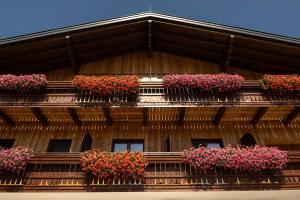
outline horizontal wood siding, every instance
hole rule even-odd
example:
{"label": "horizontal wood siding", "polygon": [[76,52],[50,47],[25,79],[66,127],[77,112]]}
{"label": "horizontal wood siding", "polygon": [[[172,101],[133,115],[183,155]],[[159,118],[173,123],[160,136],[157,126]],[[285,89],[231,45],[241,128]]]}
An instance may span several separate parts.
{"label": "horizontal wood siding", "polygon": [[[151,57],[149,58],[146,52],[138,52],[119,56],[110,58],[102,59],[98,61],[82,64],[79,71],[79,74],[131,74],[144,75],[148,76],[151,74],[153,76],[165,74],[180,73],[219,73],[221,72],[220,68],[217,64],[204,61],[197,59],[190,58],[161,52],[154,51]],[[54,81],[57,80],[71,80],[74,75],[71,67],[67,67],[62,69],[53,71],[48,73],[47,76],[48,80]],[[228,73],[238,73],[244,76],[248,79],[256,79],[261,78],[262,74],[239,68],[237,67],[228,67]]]}
{"label": "horizontal wood siding", "polygon": [[145,151],[152,152],[157,152],[166,151],[166,141],[169,134],[171,141],[171,151],[181,151],[191,147],[191,139],[222,139],[224,145],[233,144],[238,144],[241,137],[247,132],[251,133],[256,139],[258,144],[265,145],[282,145],[293,144],[293,149],[300,148],[300,130],[299,126],[294,126],[284,127],[275,123],[267,122],[259,124],[256,128],[242,123],[221,123],[219,127],[216,127],[210,123],[186,123],[182,127],[173,122],[163,122],[157,123],[149,121],[148,126],[143,126],[141,122],[116,122],[111,126],[94,123],[86,124],[80,127],[67,123],[58,125],[53,124],[47,127],[43,127],[33,122],[32,124],[19,124],[13,128],[2,126],[0,128],[0,139],[15,139],[15,146],[23,145],[31,147],[37,152],[42,152],[46,151],[50,139],[72,139],[71,152],[75,152],[80,151],[81,143],[84,136],[87,133],[91,134],[93,141],[93,148],[99,148],[107,151],[111,151],[112,139],[144,139],[145,143]]}

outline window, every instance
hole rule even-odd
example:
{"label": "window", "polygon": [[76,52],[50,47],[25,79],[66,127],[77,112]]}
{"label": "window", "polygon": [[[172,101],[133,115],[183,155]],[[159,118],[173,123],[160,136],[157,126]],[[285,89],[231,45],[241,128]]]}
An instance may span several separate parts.
{"label": "window", "polygon": [[136,152],[143,152],[144,150],[144,140],[113,140],[113,146],[112,151],[115,152],[129,151]]}
{"label": "window", "polygon": [[90,134],[86,134],[83,139],[81,147],[81,152],[88,151],[86,150],[91,150],[92,146],[92,138]]}
{"label": "window", "polygon": [[51,139],[48,146],[47,152],[69,152],[70,150],[70,148],[72,140],[70,139]]}
{"label": "window", "polygon": [[241,145],[246,146],[255,146],[257,144],[255,139],[250,133],[246,133],[241,139],[240,141]]}
{"label": "window", "polygon": [[15,140],[13,139],[0,139],[0,147],[5,148],[12,148]]}
{"label": "window", "polygon": [[222,139],[192,139],[192,145],[194,148],[198,148],[200,145],[205,147],[216,148],[224,148]]}

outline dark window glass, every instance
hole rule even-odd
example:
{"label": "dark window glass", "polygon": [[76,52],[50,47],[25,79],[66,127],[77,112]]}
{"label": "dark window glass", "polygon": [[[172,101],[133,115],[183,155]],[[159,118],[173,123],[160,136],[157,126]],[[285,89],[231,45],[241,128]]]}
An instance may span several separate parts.
{"label": "dark window glass", "polygon": [[240,143],[241,141],[241,145],[246,146],[255,146],[257,144],[255,138],[249,133],[247,133],[241,138]]}
{"label": "dark window glass", "polygon": [[70,148],[72,140],[70,139],[51,139],[49,143],[47,152],[69,152],[70,150]]}
{"label": "dark window glass", "polygon": [[198,148],[200,146],[208,147],[213,148],[224,148],[222,139],[192,139],[192,145],[194,148]]}
{"label": "dark window glass", "polygon": [[90,134],[86,134],[83,139],[81,148],[81,152],[88,151],[86,150],[91,150],[92,146],[92,136],[91,138]]}
{"label": "dark window glass", "polygon": [[5,148],[12,148],[15,140],[13,139],[0,139],[0,147]]}
{"label": "dark window glass", "polygon": [[144,150],[144,140],[113,140],[113,146],[112,151],[117,152],[127,151],[138,152],[143,152]]}

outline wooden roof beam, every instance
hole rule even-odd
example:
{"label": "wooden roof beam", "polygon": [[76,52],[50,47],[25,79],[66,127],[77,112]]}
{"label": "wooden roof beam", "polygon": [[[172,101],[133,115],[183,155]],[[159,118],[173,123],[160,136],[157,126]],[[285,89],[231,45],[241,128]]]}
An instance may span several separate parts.
{"label": "wooden roof beam", "polygon": [[111,126],[113,122],[112,119],[110,112],[110,111],[109,107],[105,106],[107,107],[102,107],[102,110],[106,120],[106,123],[110,126]]}
{"label": "wooden roof beam", "polygon": [[229,41],[227,46],[226,53],[224,57],[224,59],[220,65],[221,72],[223,73],[227,72],[227,67],[228,67],[230,63],[231,55],[233,47],[233,44],[235,36],[234,35],[230,35]]}
{"label": "wooden roof beam", "polygon": [[148,57],[151,58],[152,56],[152,20],[148,20]]}
{"label": "wooden roof beam", "polygon": [[291,113],[287,115],[287,116],[282,122],[283,124],[287,126],[287,125],[295,119],[297,118],[300,113],[300,107],[295,107],[291,112]]}
{"label": "wooden roof beam", "polygon": [[68,113],[70,117],[77,126],[81,126],[82,124],[82,123],[77,113],[76,112],[75,108],[67,108]]}
{"label": "wooden roof beam", "polygon": [[49,124],[48,120],[44,114],[43,114],[39,108],[35,107],[31,107],[31,110],[33,114],[43,126],[48,126]]}
{"label": "wooden roof beam", "polygon": [[226,109],[226,107],[220,107],[217,112],[216,116],[214,117],[213,124],[217,126],[218,125],[219,125],[225,113]]}
{"label": "wooden roof beam", "polygon": [[0,110],[0,117],[5,123],[6,124],[10,126],[14,126],[15,124],[15,123],[4,111]]}
{"label": "wooden roof beam", "polygon": [[179,115],[178,122],[177,120],[178,125],[183,125],[184,119],[185,118],[186,108],[185,107],[181,107],[180,109],[179,107]]}
{"label": "wooden roof beam", "polygon": [[143,120],[142,124],[145,126],[148,124],[148,116],[149,108],[142,108]]}
{"label": "wooden roof beam", "polygon": [[250,123],[255,126],[263,117],[267,111],[269,109],[266,107],[262,107],[258,109],[256,113],[251,120]]}
{"label": "wooden roof beam", "polygon": [[80,65],[77,58],[74,50],[72,46],[71,36],[68,35],[64,38],[66,38],[66,42],[69,55],[71,64],[73,69],[74,74],[78,74],[80,67]]}

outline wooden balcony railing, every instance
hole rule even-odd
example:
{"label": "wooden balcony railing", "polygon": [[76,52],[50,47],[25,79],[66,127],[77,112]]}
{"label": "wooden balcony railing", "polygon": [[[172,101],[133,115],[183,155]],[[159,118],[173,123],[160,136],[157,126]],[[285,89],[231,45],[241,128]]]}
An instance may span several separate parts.
{"label": "wooden balcony railing", "polygon": [[0,181],[0,191],[56,191],[60,190],[67,191],[153,191],[176,190],[246,190],[269,189],[300,189],[300,151],[296,152],[289,152],[289,162],[287,168],[280,174],[275,176],[270,174],[252,175],[239,172],[229,172],[219,169],[207,174],[201,174],[189,166],[182,163],[181,157],[181,153],[144,153],[149,162],[144,178],[133,181],[121,180],[106,180],[89,178],[85,177],[81,170],[80,159],[80,154],[76,153],[62,154],[55,154],[47,153],[35,155],[31,160],[24,176],[8,176],[2,175]]}
{"label": "wooden balcony railing", "polygon": [[141,82],[140,93],[137,98],[129,97],[125,97],[120,94],[113,94],[108,98],[104,98],[100,96],[91,96],[83,94],[77,94],[75,89],[69,81],[63,81],[49,82],[47,90],[45,94],[33,95],[24,95],[0,93],[0,106],[52,106],[59,107],[96,106],[108,106],[112,105],[123,106],[154,107],[187,106],[204,106],[208,107],[221,106],[230,106],[234,105],[241,106],[249,106],[253,105],[258,106],[285,105],[291,105],[295,106],[300,105],[300,97],[292,95],[279,96],[262,90],[259,81],[249,80],[244,82],[242,89],[234,94],[226,95],[219,95],[205,94],[192,90],[168,90],[163,88],[161,82]]}

